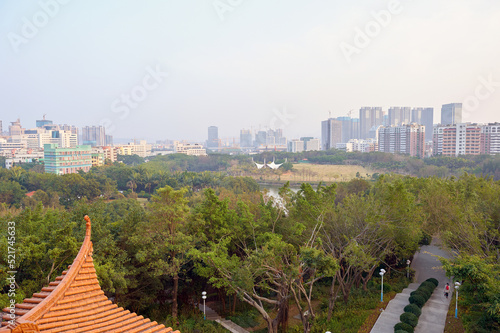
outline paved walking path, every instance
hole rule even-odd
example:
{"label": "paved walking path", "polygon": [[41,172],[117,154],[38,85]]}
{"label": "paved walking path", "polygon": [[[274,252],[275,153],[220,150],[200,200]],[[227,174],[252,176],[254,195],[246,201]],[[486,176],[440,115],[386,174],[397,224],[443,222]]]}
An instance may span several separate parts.
{"label": "paved walking path", "polygon": [[447,278],[439,260],[434,255],[450,258],[450,255],[439,247],[439,240],[433,239],[432,244],[428,246],[422,246],[420,251],[415,254],[411,267],[416,271],[415,277],[416,283],[412,283],[392,300],[389,303],[386,309],[379,317],[370,333],[386,333],[394,331],[394,325],[400,321],[399,318],[402,313],[405,306],[409,303],[408,299],[412,291],[417,289],[420,283],[431,277],[436,278],[439,282],[438,286],[431,297],[426,303],[422,309],[422,313],[415,329],[415,333],[443,333],[451,296],[447,300],[444,295],[444,287],[447,282],[452,285],[451,281]]}
{"label": "paved walking path", "polygon": [[[249,333],[248,331],[229,320],[227,320],[221,317],[213,310],[209,307],[205,305],[205,311],[206,319],[215,321],[225,328],[226,329],[233,333]],[[204,308],[203,304],[198,304],[199,308],[203,313]]]}

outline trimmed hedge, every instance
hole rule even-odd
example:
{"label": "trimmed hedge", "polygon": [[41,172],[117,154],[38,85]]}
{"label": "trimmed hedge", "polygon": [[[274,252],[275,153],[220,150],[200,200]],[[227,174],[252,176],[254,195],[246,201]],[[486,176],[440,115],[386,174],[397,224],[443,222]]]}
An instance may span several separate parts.
{"label": "trimmed hedge", "polygon": [[418,317],[421,315],[421,309],[415,304],[410,304],[406,306],[405,305],[404,312],[406,312],[411,313]]}
{"label": "trimmed hedge", "polygon": [[422,296],[418,294],[414,294],[416,295],[410,296],[409,300],[410,304],[415,304],[420,308],[422,308],[425,303],[426,303],[426,299]]}
{"label": "trimmed hedge", "polygon": [[400,331],[404,331],[409,333],[413,333],[414,332],[414,328],[410,325],[405,323],[399,322],[401,323],[397,323],[394,327],[394,330],[395,332]]}
{"label": "trimmed hedge", "polygon": [[416,327],[418,322],[418,317],[413,314],[414,313],[404,312],[400,317],[401,322],[404,323],[411,325],[412,327]]}
{"label": "trimmed hedge", "polygon": [[435,284],[429,281],[426,281],[422,283],[419,288],[426,288],[431,290],[432,291],[436,288]]}
{"label": "trimmed hedge", "polygon": [[400,317],[401,322],[395,325],[394,328],[395,332],[401,333],[401,331],[411,333],[413,333],[413,328],[417,326],[418,322],[418,318],[421,314],[421,309],[432,295],[435,289],[439,283],[435,278],[430,278],[425,281],[421,283],[419,287],[414,291],[410,293],[409,302],[410,304],[405,307],[404,310],[405,311]]}
{"label": "trimmed hedge", "polygon": [[439,285],[439,281],[437,279],[433,278],[430,278],[425,281],[427,281],[433,283],[435,286],[436,287],[440,286]]}

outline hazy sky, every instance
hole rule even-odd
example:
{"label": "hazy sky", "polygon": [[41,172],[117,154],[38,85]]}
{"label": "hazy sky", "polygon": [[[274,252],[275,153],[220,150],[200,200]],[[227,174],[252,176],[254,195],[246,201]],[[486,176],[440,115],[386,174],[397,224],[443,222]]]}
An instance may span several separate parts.
{"label": "hazy sky", "polygon": [[469,106],[464,120],[482,122],[500,121],[500,0],[365,0],[344,1],[336,0],[84,0],[1,0],[0,6],[0,117],[6,131],[8,123],[19,117],[24,127],[30,128],[45,114],[56,123],[67,123],[79,126],[105,124],[116,138],[129,138],[206,140],[208,125],[219,126],[219,137],[239,137],[240,128],[282,127],[287,138],[320,135],[320,121],[332,116],[345,116],[351,109],[357,118],[360,106],[435,106],[435,120],[439,121],[440,106],[445,103],[464,102]]}

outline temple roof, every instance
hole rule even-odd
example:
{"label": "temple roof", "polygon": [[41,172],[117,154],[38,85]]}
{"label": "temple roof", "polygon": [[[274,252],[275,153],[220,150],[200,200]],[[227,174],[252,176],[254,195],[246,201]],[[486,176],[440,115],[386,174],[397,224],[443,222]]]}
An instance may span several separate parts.
{"label": "temple roof", "polygon": [[11,311],[7,308],[3,309],[3,321],[0,327],[0,333],[18,333],[27,332],[32,333],[41,332],[45,333],[68,332],[74,333],[85,332],[92,332],[161,333],[171,332],[180,333],[143,317],[117,306],[106,297],[100,287],[92,257],[93,249],[91,238],[91,223],[89,217],[85,215],[86,225],[86,233],[84,241],[80,250],[72,265],[52,282],[30,298],[24,299],[23,303],[15,305],[15,325],[8,324],[11,319]]}

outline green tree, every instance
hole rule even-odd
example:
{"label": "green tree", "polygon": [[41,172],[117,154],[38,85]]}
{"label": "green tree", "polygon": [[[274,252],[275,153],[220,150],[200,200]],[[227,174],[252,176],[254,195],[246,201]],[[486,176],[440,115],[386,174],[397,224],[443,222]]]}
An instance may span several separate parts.
{"label": "green tree", "polygon": [[168,186],[158,189],[156,195],[153,195],[147,207],[147,220],[141,223],[138,229],[133,241],[139,248],[136,257],[139,262],[143,263],[151,275],[155,277],[167,276],[173,279],[172,306],[172,315],[175,319],[178,315],[178,298],[179,280],[182,269],[190,259],[186,256],[188,251],[192,246],[193,242],[193,237],[185,232],[187,229],[186,224],[189,217],[188,201],[185,197],[187,189],[175,190]]}

